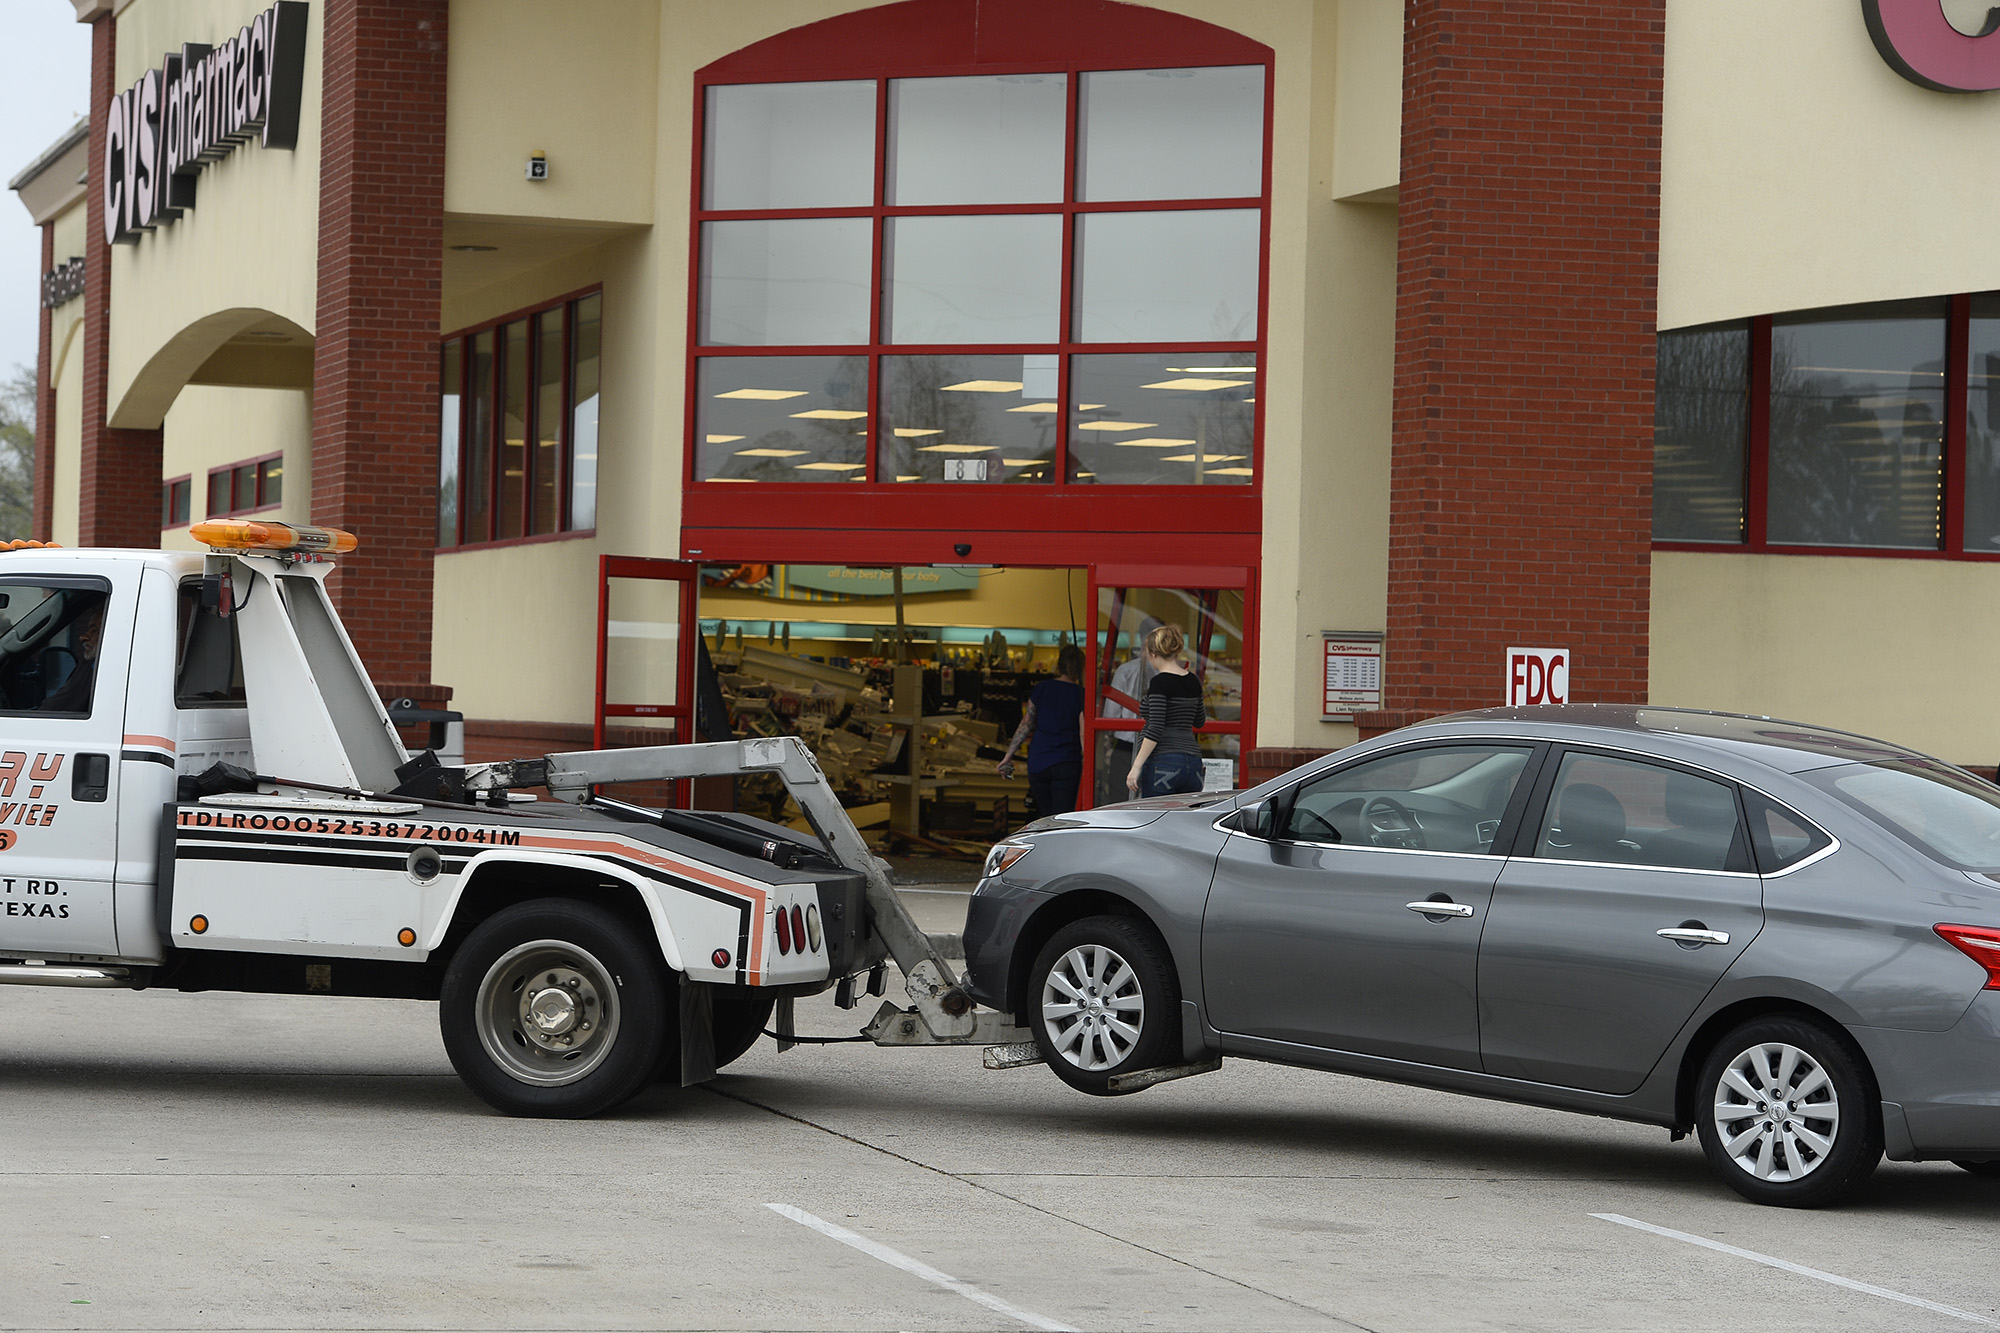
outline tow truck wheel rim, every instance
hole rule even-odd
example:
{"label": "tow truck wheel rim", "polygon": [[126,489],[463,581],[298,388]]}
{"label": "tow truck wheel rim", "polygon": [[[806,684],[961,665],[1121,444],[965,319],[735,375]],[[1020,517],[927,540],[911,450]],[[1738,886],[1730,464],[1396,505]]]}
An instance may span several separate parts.
{"label": "tow truck wheel rim", "polygon": [[588,1076],[606,1059],[616,1044],[619,1014],[611,972],[590,952],[568,941],[542,938],[515,946],[496,960],[483,977],[473,1015],[482,1047],[498,1067],[520,1082],[547,1087],[566,1085]]}
{"label": "tow truck wheel rim", "polygon": [[1117,952],[1104,944],[1081,944],[1064,953],[1049,970],[1041,991],[1042,1014],[1051,1045],[1065,1062],[1085,1071],[1099,1072],[1115,1068],[1129,1058],[1144,1033],[1145,999],[1137,970]]}

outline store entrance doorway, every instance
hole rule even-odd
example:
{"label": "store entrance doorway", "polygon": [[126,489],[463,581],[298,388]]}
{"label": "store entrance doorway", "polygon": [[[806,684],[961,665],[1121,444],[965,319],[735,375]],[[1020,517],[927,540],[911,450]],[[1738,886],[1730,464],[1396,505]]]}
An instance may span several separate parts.
{"label": "store entrance doorway", "polygon": [[[1234,787],[1243,740],[1252,721],[1252,570],[1167,566],[872,566],[687,562],[609,557],[600,589],[599,744],[623,727],[660,728],[634,743],[791,734],[805,740],[865,835],[880,851],[979,856],[995,840],[1042,813],[1030,801],[1031,740],[1006,776],[997,770],[1036,686],[1054,679],[1065,649],[1081,650],[1084,745],[1077,808],[1123,801],[1146,674],[1134,657],[1145,632],[1158,622],[1178,625],[1206,690],[1209,720],[1201,738],[1212,789]],[[675,803],[727,808],[784,823],[801,818],[780,787],[751,776],[725,787],[675,793]]]}
{"label": "store entrance doorway", "polygon": [[1246,568],[1093,565],[1090,594],[1094,626],[1088,656],[1091,744],[1086,782],[1095,806],[1131,799],[1128,777],[1142,733],[1141,701],[1153,673],[1143,649],[1144,639],[1155,627],[1171,624],[1183,631],[1189,665],[1203,683],[1207,721],[1197,735],[1203,750],[1206,789],[1227,790],[1238,785],[1242,750],[1254,709],[1254,686],[1249,664],[1252,571]]}

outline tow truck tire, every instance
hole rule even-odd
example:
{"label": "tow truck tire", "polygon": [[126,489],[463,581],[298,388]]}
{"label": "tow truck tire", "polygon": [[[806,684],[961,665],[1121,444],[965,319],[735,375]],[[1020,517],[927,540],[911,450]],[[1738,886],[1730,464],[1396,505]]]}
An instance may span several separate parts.
{"label": "tow truck tire", "polygon": [[1110,1077],[1179,1062],[1180,1035],[1178,978],[1166,946],[1147,923],[1126,916],[1108,915],[1082,919],[1059,929],[1042,948],[1030,972],[1026,1000],[1036,1044],[1051,1070],[1074,1089],[1096,1096],[1121,1095],[1108,1087]]}
{"label": "tow truck tire", "polygon": [[509,1115],[582,1119],[619,1105],[647,1087],[664,1044],[669,1007],[665,968],[650,944],[615,914],[588,903],[546,898],[506,908],[476,927],[453,957],[442,981],[439,1010],[442,1039],[455,1069],[474,1094]]}

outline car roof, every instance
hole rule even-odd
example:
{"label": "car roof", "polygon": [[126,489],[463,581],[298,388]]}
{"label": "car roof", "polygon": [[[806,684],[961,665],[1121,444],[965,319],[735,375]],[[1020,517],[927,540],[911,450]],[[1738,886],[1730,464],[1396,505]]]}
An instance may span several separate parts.
{"label": "car roof", "polygon": [[1836,729],[1766,717],[1700,710],[1623,704],[1570,704],[1466,711],[1429,720],[1394,734],[1412,740],[1422,731],[1477,731],[1487,734],[1518,735],[1579,743],[1637,745],[1664,756],[1678,751],[1686,757],[1725,754],[1790,773],[1810,771],[1840,763],[1932,758],[1908,747]]}

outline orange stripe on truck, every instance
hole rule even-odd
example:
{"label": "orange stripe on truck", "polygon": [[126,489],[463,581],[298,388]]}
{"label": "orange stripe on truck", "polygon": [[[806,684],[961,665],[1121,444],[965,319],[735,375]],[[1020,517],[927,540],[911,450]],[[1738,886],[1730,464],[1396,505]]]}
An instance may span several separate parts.
{"label": "orange stripe on truck", "polygon": [[162,749],[170,753],[176,752],[176,745],[174,741],[166,737],[147,735],[128,734],[123,737],[123,744],[127,746],[138,746]]}

